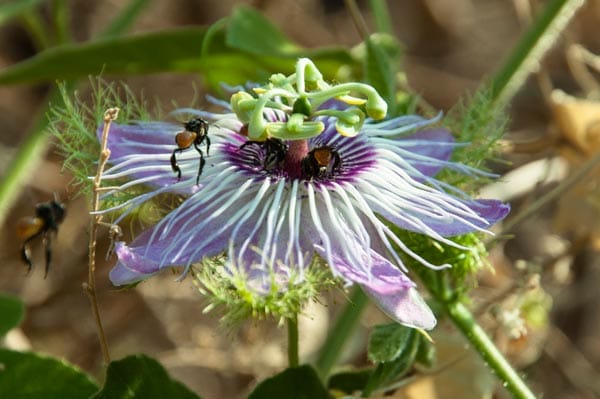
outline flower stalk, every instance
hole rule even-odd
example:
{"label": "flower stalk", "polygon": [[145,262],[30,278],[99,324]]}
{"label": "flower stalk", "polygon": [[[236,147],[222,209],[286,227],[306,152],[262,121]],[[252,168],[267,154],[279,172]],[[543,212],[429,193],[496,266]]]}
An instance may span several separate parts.
{"label": "flower stalk", "polygon": [[97,172],[93,181],[92,210],[90,214],[89,237],[89,247],[88,280],[83,286],[84,290],[89,298],[95,321],[104,361],[106,365],[110,362],[110,355],[104,330],[101,319],[96,292],[95,273],[96,242],[97,238],[97,228],[102,222],[102,215],[96,214],[99,209],[102,177],[106,164],[110,156],[110,151],[108,148],[108,138],[111,122],[117,119],[119,108],[111,108],[106,110],[103,121],[104,123],[101,142],[101,148],[98,163]]}
{"label": "flower stalk", "polygon": [[523,380],[507,361],[484,331],[477,323],[467,308],[461,303],[457,301],[444,303],[445,308],[450,318],[456,326],[473,346],[488,366],[500,380],[507,391],[511,394],[514,399],[535,399],[536,397]]}
{"label": "flower stalk", "polygon": [[350,296],[347,303],[333,325],[323,345],[315,364],[316,370],[323,380],[327,379],[332,369],[340,358],[343,349],[349,337],[351,337],[363,311],[369,302],[369,299],[359,287],[355,286],[351,291]]}
{"label": "flower stalk", "polygon": [[297,367],[299,364],[299,343],[298,320],[297,315],[295,315],[287,319],[288,341],[288,363],[289,367]]}

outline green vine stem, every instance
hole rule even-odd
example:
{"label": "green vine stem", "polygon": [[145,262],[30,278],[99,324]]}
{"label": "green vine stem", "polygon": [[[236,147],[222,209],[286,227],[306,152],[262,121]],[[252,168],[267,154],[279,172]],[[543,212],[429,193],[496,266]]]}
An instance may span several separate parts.
{"label": "green vine stem", "polygon": [[345,5],[353,21],[354,25],[358,32],[360,37],[364,40],[368,39],[369,33],[369,29],[361,13],[356,0],[344,0]]}
{"label": "green vine stem", "polygon": [[331,370],[335,365],[339,358],[347,340],[353,333],[362,313],[369,301],[368,298],[357,285],[352,290],[347,303],[333,325],[327,338],[323,345],[315,364],[317,371],[323,380],[327,378]]}
{"label": "green vine stem", "polygon": [[447,302],[445,305],[447,313],[453,322],[472,345],[492,371],[500,380],[502,384],[514,399],[535,399],[536,397],[523,381],[522,379],[498,350],[494,344],[481,327],[477,323],[467,308],[461,302]]}
{"label": "green vine stem", "polygon": [[376,32],[385,33],[390,35],[394,35],[393,25],[390,18],[390,13],[389,9],[385,0],[369,0],[369,7],[372,13]]}
{"label": "green vine stem", "polygon": [[289,367],[297,367],[299,364],[299,342],[298,323],[298,319],[296,314],[291,318],[287,318],[288,340],[288,363]]}
{"label": "green vine stem", "polygon": [[579,7],[584,4],[584,0],[550,0],[544,9],[523,35],[508,57],[502,68],[496,73],[490,84],[492,97],[495,102],[502,105],[508,103],[524,82],[529,74],[536,70],[545,52],[551,48]]}

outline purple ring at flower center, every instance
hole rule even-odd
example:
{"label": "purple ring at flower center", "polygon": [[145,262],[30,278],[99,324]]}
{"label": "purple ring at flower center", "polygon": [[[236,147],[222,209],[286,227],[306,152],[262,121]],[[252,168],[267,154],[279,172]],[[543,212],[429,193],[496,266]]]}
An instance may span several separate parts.
{"label": "purple ring at flower center", "polygon": [[287,141],[276,145],[259,142],[248,142],[245,136],[238,134],[234,135],[232,142],[223,144],[222,151],[230,163],[249,176],[267,176],[277,180],[282,179],[311,181],[317,185],[326,184],[330,182],[352,182],[355,178],[375,164],[376,160],[376,152],[366,136],[362,135],[351,138],[340,136],[332,125],[318,136],[309,140]]}

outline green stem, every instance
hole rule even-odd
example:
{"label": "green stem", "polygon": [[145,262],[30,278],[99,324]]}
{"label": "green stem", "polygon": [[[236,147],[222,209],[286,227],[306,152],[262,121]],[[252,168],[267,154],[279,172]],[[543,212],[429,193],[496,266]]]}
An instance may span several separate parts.
{"label": "green stem", "polygon": [[357,4],[356,0],[344,0],[347,9],[350,14],[354,24],[362,40],[366,40],[369,35],[369,30],[367,25]]}
{"label": "green stem", "polygon": [[393,35],[394,33],[392,25],[390,18],[390,14],[389,9],[387,5],[386,0],[369,0],[370,9],[373,15],[376,31],[379,32],[388,34]]}
{"label": "green stem", "polygon": [[107,28],[102,33],[100,37],[104,38],[115,37],[120,35],[128,29],[135,21],[140,14],[151,4],[152,0],[130,0],[129,2],[115,18],[111,20]]}
{"label": "green stem", "polygon": [[289,367],[297,367],[299,364],[299,344],[298,323],[297,314],[292,317],[287,319],[288,339],[288,359]]}
{"label": "green stem", "polygon": [[55,33],[55,44],[58,45],[64,44],[72,41],[70,36],[69,23],[69,9],[67,4],[65,0],[54,0],[52,8],[53,13],[53,17],[52,19],[54,23]]}
{"label": "green stem", "polygon": [[368,303],[368,298],[357,285],[352,289],[348,302],[342,312],[338,317],[319,353],[315,366],[319,374],[323,379],[327,378],[331,370],[338,360],[340,356],[345,343],[352,334],[356,325],[358,322],[363,311]]}
{"label": "green stem", "polygon": [[554,43],[578,8],[583,4],[585,0],[550,0],[545,8],[523,35],[502,67],[496,74],[490,85],[494,101],[501,104],[506,104],[514,95],[522,85],[529,74],[537,69],[544,54]]}
{"label": "green stem", "polygon": [[535,396],[508,362],[498,350],[494,344],[474,319],[472,315],[466,307],[461,302],[450,302],[445,304],[447,312],[451,319],[476,350],[497,377],[501,380],[503,385],[514,399],[535,399]]}
{"label": "green stem", "polygon": [[31,10],[22,14],[22,21],[25,27],[30,35],[33,42],[35,46],[38,51],[43,51],[49,47],[49,43],[48,36],[41,18],[37,15],[35,10]]}

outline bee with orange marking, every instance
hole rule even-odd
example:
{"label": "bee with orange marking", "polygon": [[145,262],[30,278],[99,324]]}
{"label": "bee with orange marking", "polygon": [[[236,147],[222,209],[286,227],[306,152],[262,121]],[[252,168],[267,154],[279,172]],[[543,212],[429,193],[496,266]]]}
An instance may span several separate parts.
{"label": "bee with orange marking", "polygon": [[29,246],[29,242],[42,235],[45,251],[46,262],[44,279],[47,276],[49,269],[52,257],[51,237],[52,233],[57,234],[58,230],[58,225],[63,221],[66,211],[64,204],[55,199],[49,202],[41,203],[36,206],[35,211],[35,216],[23,217],[17,223],[16,230],[16,234],[19,239],[24,241],[21,248],[21,258],[28,265],[28,274],[33,266]]}
{"label": "bee with orange marking", "polygon": [[341,164],[341,158],[338,152],[330,146],[321,146],[313,149],[302,159],[301,164],[303,174],[306,179],[319,178],[326,177],[340,170]]}
{"label": "bee with orange marking", "polygon": [[204,142],[206,142],[206,156],[209,156],[210,140],[208,136],[208,123],[204,120],[200,118],[194,118],[184,124],[184,130],[176,134],[175,140],[177,147],[172,153],[170,161],[173,171],[178,174],[178,179],[181,179],[181,170],[177,162],[176,153],[180,153],[189,148],[193,145],[196,150],[200,155],[199,166],[196,182],[198,185],[200,176],[202,173],[205,162],[204,155],[199,146]]}

